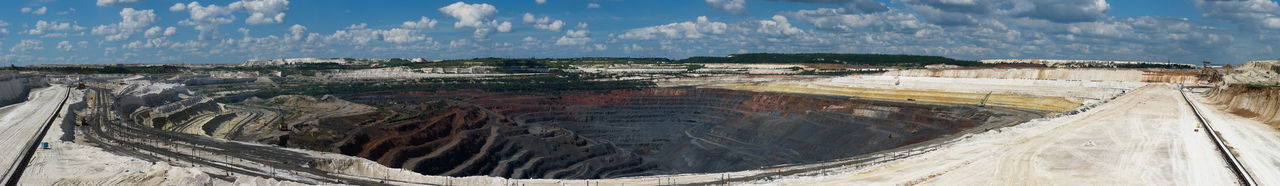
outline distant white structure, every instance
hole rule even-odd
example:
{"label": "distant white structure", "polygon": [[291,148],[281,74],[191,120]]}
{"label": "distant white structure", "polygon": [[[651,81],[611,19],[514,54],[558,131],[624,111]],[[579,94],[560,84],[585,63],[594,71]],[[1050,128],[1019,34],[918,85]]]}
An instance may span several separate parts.
{"label": "distant white structure", "polygon": [[335,63],[347,65],[345,64],[349,63],[345,60],[340,58],[291,58],[287,59],[260,60],[251,60],[246,62],[241,66],[273,66],[292,65],[310,63]]}
{"label": "distant white structure", "polygon": [[1086,65],[1135,65],[1139,64],[1162,65],[1175,65],[1186,66],[1191,68],[1195,68],[1195,65],[1177,63],[1165,62],[1133,61],[1111,60],[1073,60],[1051,59],[989,59],[985,60],[979,60],[983,63],[988,64],[1039,64],[1051,67],[1080,67]]}

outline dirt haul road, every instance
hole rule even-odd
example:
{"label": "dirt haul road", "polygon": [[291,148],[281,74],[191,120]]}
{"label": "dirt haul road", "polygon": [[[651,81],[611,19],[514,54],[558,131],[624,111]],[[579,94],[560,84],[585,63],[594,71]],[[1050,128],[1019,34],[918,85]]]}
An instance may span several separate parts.
{"label": "dirt haul road", "polygon": [[1031,122],[1016,126],[973,135],[934,152],[900,160],[872,169],[828,176],[802,177],[777,181],[773,184],[819,185],[844,184],[858,185],[879,184],[976,185],[1048,185],[1052,184],[1085,185],[1225,185],[1237,182],[1209,139],[1198,126],[1197,119],[1180,96],[1176,87],[1162,84],[1153,84],[1135,90],[1110,102],[1079,114]]}

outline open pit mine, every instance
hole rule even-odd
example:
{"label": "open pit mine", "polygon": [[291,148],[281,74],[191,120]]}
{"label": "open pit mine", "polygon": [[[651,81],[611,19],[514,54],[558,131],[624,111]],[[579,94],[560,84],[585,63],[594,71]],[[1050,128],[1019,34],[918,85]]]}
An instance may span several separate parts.
{"label": "open pit mine", "polygon": [[1042,61],[990,60],[979,62],[928,56],[853,54],[742,54],[731,57],[698,57],[680,60],[658,58],[480,59],[436,60],[309,58],[224,65],[48,66],[12,67],[0,72],[0,125],[4,140],[5,183],[12,185],[330,185],[828,185],[1021,185],[1044,184],[1132,185],[1280,185],[1280,143],[1280,61],[1254,61],[1235,66],[1188,65],[1168,63],[1056,60],[1049,66]]}

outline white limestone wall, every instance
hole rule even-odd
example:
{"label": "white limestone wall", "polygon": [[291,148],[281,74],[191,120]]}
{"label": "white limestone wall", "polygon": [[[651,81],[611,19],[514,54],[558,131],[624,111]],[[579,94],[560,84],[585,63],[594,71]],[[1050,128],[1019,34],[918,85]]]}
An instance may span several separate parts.
{"label": "white limestone wall", "polygon": [[20,79],[0,79],[0,106],[6,105],[18,102],[27,97],[27,94],[29,90]]}

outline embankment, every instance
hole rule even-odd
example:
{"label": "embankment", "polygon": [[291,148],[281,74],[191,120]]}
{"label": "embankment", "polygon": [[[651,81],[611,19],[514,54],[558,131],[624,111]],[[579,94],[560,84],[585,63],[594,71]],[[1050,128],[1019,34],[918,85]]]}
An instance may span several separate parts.
{"label": "embankment", "polygon": [[893,71],[882,73],[886,76],[931,77],[966,78],[1024,79],[1045,80],[1062,80],[1095,81],[1176,83],[1195,83],[1199,80],[1194,72],[1186,71],[1164,70],[1114,69],[1061,69],[1039,68],[1025,68],[1021,69],[944,69],[940,70],[920,69]]}
{"label": "embankment", "polygon": [[1226,107],[1227,111],[1240,116],[1245,117],[1253,118],[1273,127],[1280,127],[1280,88],[1276,87],[1264,87],[1240,85],[1228,85],[1226,86],[1220,86],[1209,91],[1207,94],[1211,101],[1222,106]]}

